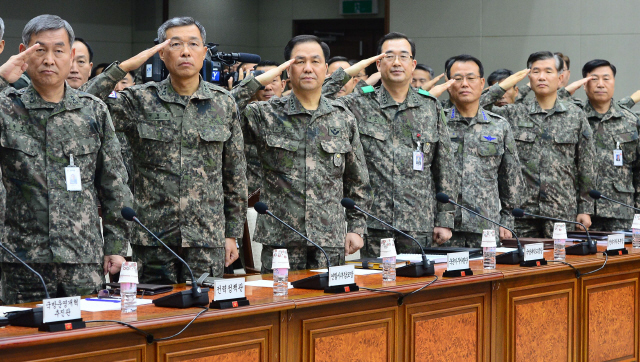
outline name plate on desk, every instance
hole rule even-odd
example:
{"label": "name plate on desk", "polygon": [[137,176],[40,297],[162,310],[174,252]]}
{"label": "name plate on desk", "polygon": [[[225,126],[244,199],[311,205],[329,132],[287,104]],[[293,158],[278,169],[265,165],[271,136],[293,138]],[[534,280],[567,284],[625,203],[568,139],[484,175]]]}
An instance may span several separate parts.
{"label": "name plate on desk", "polygon": [[214,301],[219,301],[233,299],[239,299],[245,297],[245,278],[233,278],[231,279],[220,279],[214,281]]}
{"label": "name plate on desk", "polygon": [[48,323],[63,322],[73,320],[81,319],[80,296],[76,296],[74,297],[55,298],[43,300],[43,323]]}
{"label": "name plate on desk", "polygon": [[329,287],[342,285],[355,284],[355,267],[352,263],[351,265],[344,265],[340,266],[330,267],[328,272],[329,274],[328,285]]}
{"label": "name plate on desk", "polygon": [[613,234],[608,236],[607,250],[615,250],[624,249],[624,235],[622,234]]}
{"label": "name plate on desk", "polygon": [[544,244],[542,243],[534,243],[532,244],[527,244],[523,246],[524,250],[524,261],[530,261],[544,259]]}
{"label": "name plate on desk", "polygon": [[447,271],[460,270],[464,270],[469,269],[469,252],[460,252],[456,253],[447,253]]}

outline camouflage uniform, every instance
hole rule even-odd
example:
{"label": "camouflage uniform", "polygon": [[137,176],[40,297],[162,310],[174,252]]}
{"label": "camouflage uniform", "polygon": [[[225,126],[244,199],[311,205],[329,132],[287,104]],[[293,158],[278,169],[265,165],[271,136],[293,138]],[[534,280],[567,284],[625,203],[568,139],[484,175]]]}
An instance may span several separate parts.
{"label": "camouflage uniform", "polygon": [[[128,222],[120,216],[121,207],[132,205],[132,196],[126,184],[127,178],[120,154],[120,148],[106,105],[96,98],[65,85],[65,97],[57,104],[44,101],[32,86],[19,90],[8,88],[0,95],[0,163],[7,195],[7,202],[13,209],[5,221],[5,243],[20,257],[40,272],[47,283],[52,286],[51,295],[64,295],[80,289],[90,291],[99,286],[103,255],[125,255],[128,238]],[[43,291],[34,282],[33,275],[15,262],[10,255],[3,255],[3,300],[8,303],[16,302],[17,294],[22,295],[20,301],[33,301],[43,298]],[[80,170],[83,186],[80,192],[67,191],[65,169],[70,163],[71,154]],[[97,204],[103,206],[104,242],[100,232]],[[86,272],[63,276],[69,269]],[[6,82],[0,79],[0,88],[7,88]],[[89,274],[98,277],[82,278]]]}
{"label": "camouflage uniform", "polygon": [[[377,90],[370,86],[356,88],[353,93],[336,99],[353,112],[358,122],[365,158],[369,167],[370,177],[373,193],[373,204],[369,211],[381,219],[411,235],[418,233],[428,233],[429,245],[434,226],[453,228],[453,206],[449,204],[436,204],[435,193],[441,191],[451,195],[457,195],[457,188],[449,133],[438,101],[427,92],[410,87],[405,101],[401,104],[397,104],[382,85]],[[323,90],[324,94],[335,95],[350,78],[342,69],[337,69],[325,83]],[[424,155],[423,163],[424,171],[413,171],[413,152],[419,148]],[[386,230],[385,226],[370,217],[367,221],[368,230]],[[368,257],[378,257],[379,255],[366,255],[367,250],[375,250],[375,246],[366,245],[361,255]]]}
{"label": "camouflage uniform", "polygon": [[[243,125],[245,129],[245,138],[256,145],[264,173],[261,200],[267,204],[275,215],[321,246],[339,253],[340,264],[344,261],[345,213],[340,201],[344,197],[352,198],[361,207],[368,208],[370,203],[369,179],[356,122],[352,114],[340,103],[321,97],[317,109],[313,111],[305,110],[295,95],[291,95],[264,102],[255,102],[248,105],[243,113]],[[286,227],[268,215],[258,215],[255,236],[256,241],[269,246],[278,247],[301,246],[296,253],[306,254],[306,242]],[[365,232],[365,216],[354,210],[346,210],[347,232],[361,234]],[[269,248],[262,248],[262,266],[267,270],[271,266]],[[318,266],[325,264],[320,260]],[[310,263],[304,269],[314,264]]]}
{"label": "camouflage uniform", "polygon": [[[619,105],[613,98],[608,112],[602,115],[595,111],[589,102],[582,103],[582,107],[587,116],[590,126],[593,131],[596,154],[595,159],[595,167],[598,171],[594,187],[608,197],[636,207],[640,205],[640,162],[637,157],[640,150],[640,141],[638,137],[640,122],[636,116],[628,109]],[[595,212],[592,218],[593,225],[590,229],[597,230],[614,231],[630,228],[633,220],[634,210],[602,199],[595,201]],[[613,166],[613,150],[617,148],[618,142],[622,151],[623,166]]]}
{"label": "camouflage uniform", "polygon": [[[521,192],[522,207],[529,213],[570,220],[575,220],[577,214],[593,214],[594,206],[593,201],[587,194],[593,188],[595,177],[594,163],[595,153],[593,134],[583,111],[578,107],[570,103],[557,100],[553,108],[549,110],[543,110],[535,99],[526,99],[521,103],[511,104],[500,107],[492,107],[493,111],[507,119],[511,125],[518,150],[525,184]],[[530,219],[517,219],[515,225],[519,236],[528,237],[552,237],[552,229],[549,222],[530,221]]]}
{"label": "camouflage uniform", "polygon": [[[249,195],[250,194],[262,187],[262,181],[263,173],[256,145],[245,140],[245,144],[244,148],[247,165],[247,182]],[[231,94],[235,99],[241,115],[252,96],[259,90],[262,85],[252,76],[245,79],[230,91]]]}
{"label": "camouflage uniform", "polygon": [[[572,95],[563,87],[557,90],[559,99],[571,102],[579,106],[582,106],[583,102]],[[521,103],[524,99],[531,91],[530,86],[526,85],[519,87],[519,93],[515,100],[516,103]],[[630,109],[636,104],[631,97],[628,96],[623,98],[617,102],[619,106],[624,106]],[[501,98],[504,91],[503,89],[501,93],[494,93],[494,96],[495,101]]]}
{"label": "camouflage uniform", "polygon": [[[141,221],[175,250],[182,251],[187,264],[192,261],[194,274],[215,271],[220,277],[224,258],[225,237],[240,238],[243,232],[247,196],[243,142],[236,105],[228,91],[202,80],[196,92],[189,97],[176,94],[168,78],[159,83],[153,82],[133,86],[117,93],[117,97],[106,100],[117,130],[125,134],[132,149],[135,190],[135,208]],[[156,242],[141,228],[135,228],[132,237],[133,257],[144,265],[139,271],[141,283],[150,280],[164,280],[175,283],[184,281],[180,265],[166,266],[170,263],[180,264],[169,252],[147,253],[145,246],[156,246]],[[149,270],[167,271],[162,275],[149,275],[144,272]],[[189,260],[189,255],[206,254],[199,259]],[[211,260],[211,265],[199,262],[203,258]],[[126,74],[117,66],[121,77]],[[115,83],[119,79],[117,75],[111,81]],[[187,247],[198,249],[186,252]]]}
{"label": "camouflage uniform", "polygon": [[[501,117],[480,108],[476,116],[470,120],[461,116],[457,109],[453,107],[445,112],[456,162],[455,167],[460,186],[457,202],[477,212],[490,219],[495,220],[508,227],[513,228],[513,217],[510,211],[515,207],[520,206],[520,195],[523,185],[521,169],[512,130],[507,121]],[[455,214],[453,237],[442,246],[480,247],[483,229],[494,229],[499,236],[499,227],[458,207]]]}
{"label": "camouflage uniform", "polygon": [[[480,99],[479,104],[480,108],[488,108],[492,104],[499,100],[505,92],[499,85],[499,83],[495,83],[495,84],[483,90]],[[439,101],[443,109],[449,109],[454,107],[451,99]]]}

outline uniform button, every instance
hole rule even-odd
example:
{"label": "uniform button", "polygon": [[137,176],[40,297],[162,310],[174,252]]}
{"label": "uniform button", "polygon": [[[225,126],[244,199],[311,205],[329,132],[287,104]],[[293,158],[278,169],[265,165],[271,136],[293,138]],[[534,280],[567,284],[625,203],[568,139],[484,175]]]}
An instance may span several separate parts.
{"label": "uniform button", "polygon": [[340,158],[340,154],[337,154],[336,157],[339,158]]}

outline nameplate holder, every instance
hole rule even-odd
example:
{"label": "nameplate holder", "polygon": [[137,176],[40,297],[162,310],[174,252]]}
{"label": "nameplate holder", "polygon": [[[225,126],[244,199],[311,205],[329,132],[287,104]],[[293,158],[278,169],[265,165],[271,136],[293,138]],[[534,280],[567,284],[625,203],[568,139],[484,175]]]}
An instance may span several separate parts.
{"label": "nameplate holder", "polygon": [[357,291],[360,289],[355,283],[355,265],[340,265],[342,266],[328,267],[328,287],[324,289],[324,293],[345,293]]}
{"label": "nameplate holder", "polygon": [[472,271],[469,267],[469,252],[459,252],[457,253],[447,253],[447,270],[443,274],[444,277],[461,277],[474,275]]}
{"label": "nameplate holder", "polygon": [[527,244],[523,246],[524,252],[524,261],[520,263],[520,266],[525,267],[534,267],[543,265],[547,265],[547,262],[544,258],[544,243],[533,243],[531,244]]}
{"label": "nameplate holder", "polygon": [[613,256],[629,254],[628,253],[624,246],[624,234],[613,234],[608,236],[607,248],[606,253],[609,256]]}
{"label": "nameplate holder", "polygon": [[85,328],[86,325],[81,316],[80,301],[79,295],[74,297],[54,298],[43,300],[42,309],[42,320],[43,324],[39,328],[40,331],[56,332],[61,331]]}
{"label": "nameplate holder", "polygon": [[250,302],[246,299],[245,292],[245,278],[232,278],[230,279],[226,279],[214,280],[214,299],[210,304],[210,308],[219,309],[227,309],[250,305]]}

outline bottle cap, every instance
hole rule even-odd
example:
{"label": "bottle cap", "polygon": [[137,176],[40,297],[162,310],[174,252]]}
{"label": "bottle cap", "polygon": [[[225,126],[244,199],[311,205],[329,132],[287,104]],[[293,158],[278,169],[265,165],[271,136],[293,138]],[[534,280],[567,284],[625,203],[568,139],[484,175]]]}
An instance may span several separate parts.
{"label": "bottle cap", "polygon": [[120,277],[118,281],[120,283],[133,283],[138,284],[138,270],[136,262],[123,262],[120,273]]}
{"label": "bottle cap", "polygon": [[272,269],[289,269],[290,267],[288,257],[287,249],[274,249],[273,252],[272,265]]}
{"label": "bottle cap", "polygon": [[565,223],[554,223],[554,226],[553,239],[567,239],[566,227]]}
{"label": "bottle cap", "polygon": [[493,229],[485,229],[487,230],[483,230],[481,247],[495,247],[497,246],[495,230]]}
{"label": "bottle cap", "polygon": [[381,239],[381,248],[380,246],[381,254],[381,258],[398,256],[397,255],[394,240],[393,238],[389,238],[385,239]]}

